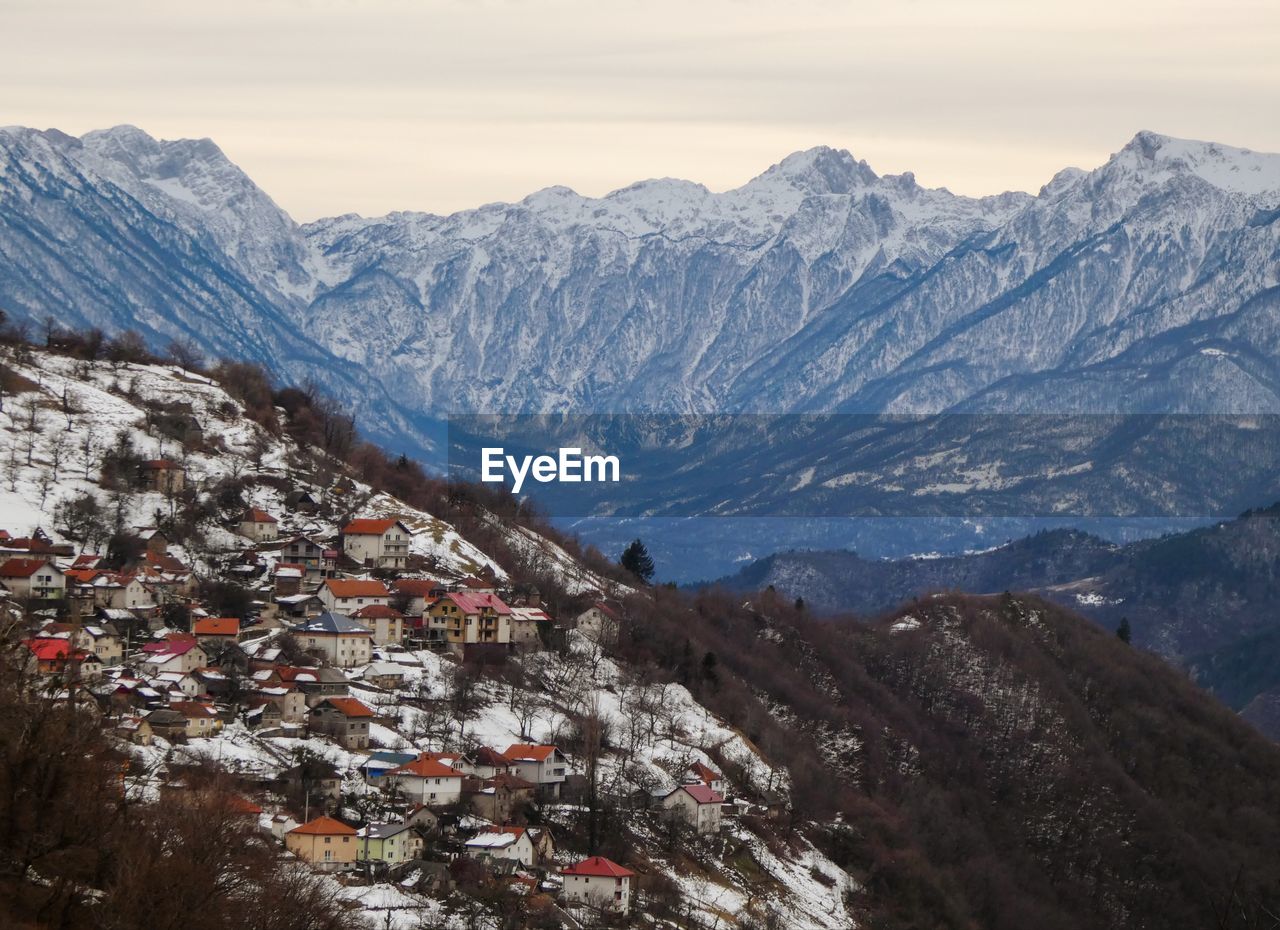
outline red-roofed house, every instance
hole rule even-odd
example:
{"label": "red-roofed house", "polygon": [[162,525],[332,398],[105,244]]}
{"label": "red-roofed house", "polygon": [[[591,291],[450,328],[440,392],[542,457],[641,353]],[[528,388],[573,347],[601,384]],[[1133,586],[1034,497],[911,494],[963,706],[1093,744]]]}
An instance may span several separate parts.
{"label": "red-roofed house", "polygon": [[356,860],[358,851],[357,830],[328,816],[320,816],[285,833],[285,846],[288,851],[317,868],[328,870],[337,870],[351,867]]}
{"label": "red-roofed house", "polygon": [[721,774],[700,762],[694,762],[689,767],[686,781],[696,781],[706,785],[714,791],[723,795],[726,789],[725,781]]}
{"label": "red-roofed house", "polygon": [[175,494],[181,492],[185,486],[185,474],[180,464],[171,460],[163,459],[145,461],[140,467],[140,471],[145,490],[165,494]]}
{"label": "red-roofed house", "polygon": [[369,746],[369,726],[376,718],[374,711],[357,699],[349,697],[329,697],[319,702],[311,709],[308,719],[308,726],[311,732],[328,735],[343,748],[350,750],[364,749]]}
{"label": "red-roofed house", "polygon": [[182,636],[146,644],[142,649],[143,656],[140,661],[140,668],[149,675],[156,675],[166,672],[188,673],[208,665],[208,655],[193,636]]}
{"label": "red-roofed house", "polygon": [[222,729],[222,724],[211,704],[193,701],[176,701],[169,705],[169,710],[181,714],[186,720],[185,734],[187,738],[208,737]]}
{"label": "red-roofed house", "polygon": [[317,594],[327,610],[343,613],[350,615],[361,608],[374,604],[387,605],[390,599],[390,593],[382,581],[376,580],[328,578],[324,581]]}
{"label": "red-roofed house", "polygon": [[496,595],[487,593],[449,592],[434,600],[427,609],[425,616],[430,634],[444,638],[449,644],[509,644],[511,640],[511,608]]}
{"label": "red-roofed house", "polygon": [[562,870],[564,898],[568,903],[585,905],[593,908],[625,914],[629,913],[631,893],[631,881],[635,873],[604,857],[593,856]]}
{"label": "red-roofed house", "polygon": [[561,786],[568,776],[568,760],[555,745],[512,744],[501,753],[507,759],[511,772],[539,786],[540,793],[555,797],[559,796]]}
{"label": "red-roofed house", "polygon": [[73,677],[94,678],[101,674],[102,662],[93,654],[83,649],[75,647],[69,638],[61,637],[54,638],[38,637],[24,641],[35,663],[37,673],[49,675],[66,675]]}
{"label": "red-roofed house", "polygon": [[61,598],[65,595],[66,585],[66,575],[52,562],[43,558],[10,558],[0,565],[0,581],[16,598],[52,599]]}
{"label": "red-roofed house", "polygon": [[239,531],[241,535],[255,541],[260,541],[277,538],[278,533],[278,521],[269,512],[256,508],[252,508],[244,513],[239,522]]}
{"label": "red-roofed house", "polygon": [[679,817],[694,827],[697,833],[702,834],[719,832],[721,825],[721,815],[724,798],[718,793],[705,784],[682,784],[664,797],[662,802],[665,809],[673,815]]}
{"label": "red-roofed house", "polygon": [[218,645],[229,642],[236,642],[240,632],[240,622],[238,618],[232,617],[207,617],[196,620],[192,627],[198,643]]}
{"label": "red-roofed house", "polygon": [[404,569],[407,562],[409,541],[412,534],[402,522],[393,518],[380,519],[360,518],[351,521],[341,529],[342,546],[345,553],[359,563],[376,567]]}
{"label": "red-roofed house", "polygon": [[425,610],[427,604],[437,592],[443,593],[445,585],[438,580],[427,578],[400,578],[392,582],[391,587],[394,596],[398,596],[407,599],[404,609],[405,614],[412,617],[420,617]]}
{"label": "red-roofed house", "polygon": [[464,773],[442,762],[432,759],[430,753],[424,753],[415,760],[388,772],[386,776],[386,783],[410,800],[431,807],[438,807],[460,802]]}

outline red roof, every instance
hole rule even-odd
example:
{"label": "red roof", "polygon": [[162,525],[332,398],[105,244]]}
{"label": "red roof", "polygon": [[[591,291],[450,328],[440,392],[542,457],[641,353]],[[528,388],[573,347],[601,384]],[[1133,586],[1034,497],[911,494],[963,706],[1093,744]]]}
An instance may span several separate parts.
{"label": "red roof", "polygon": [[216,713],[210,705],[198,702],[186,701],[179,701],[170,703],[169,709],[176,711],[189,718],[211,718],[216,716]]}
{"label": "red roof", "polygon": [[682,790],[688,793],[699,805],[708,804],[720,804],[724,802],[724,798],[705,784],[685,784],[676,789],[672,794]]}
{"label": "red roof", "polygon": [[26,641],[26,646],[39,661],[51,661],[70,658],[79,659],[87,658],[88,653],[82,650],[72,648],[68,639],[62,638],[34,638]]}
{"label": "red roof", "polygon": [[237,636],[240,631],[240,621],[234,617],[221,617],[217,618],[203,618],[196,621],[193,628],[194,633],[198,636]]}
{"label": "red roof", "polygon": [[178,467],[176,463],[171,460],[160,459],[145,461],[144,468],[151,470],[172,470]]}
{"label": "red roof", "polygon": [[593,876],[617,878],[632,877],[635,873],[604,857],[598,856],[593,856],[562,870],[563,875]]}
{"label": "red roof", "polygon": [[387,775],[408,775],[422,777],[451,777],[462,778],[464,774],[449,766],[429,758],[428,754],[424,754],[417,759],[393,770]]}
{"label": "red roof", "polygon": [[358,580],[326,579],[324,585],[336,598],[365,597],[389,597],[389,592],[383,582],[376,580]]}
{"label": "red roof", "polygon": [[399,521],[393,518],[382,519],[360,518],[351,521],[340,530],[343,535],[382,535]]}
{"label": "red roof", "polygon": [[450,600],[465,614],[477,614],[487,609],[492,609],[496,614],[503,615],[510,614],[511,610],[496,594],[464,592],[449,592],[433,603],[438,603],[444,600]]}
{"label": "red roof", "polygon": [[714,781],[721,780],[721,775],[707,766],[699,762],[695,762],[690,765],[690,771],[704,783],[709,784]]}
{"label": "red roof", "polygon": [[82,584],[90,584],[101,572],[95,569],[79,569],[73,568],[65,570],[64,574],[75,581]]}
{"label": "red roof", "polygon": [[376,604],[372,604],[361,608],[351,615],[358,619],[371,619],[384,618],[391,619],[402,618],[405,616],[398,611],[386,605]]}
{"label": "red roof", "polygon": [[44,559],[22,558],[13,558],[6,561],[0,568],[0,577],[11,578],[28,578],[35,574],[42,567],[51,563]]}
{"label": "red roof", "polygon": [[241,518],[241,522],[269,523],[274,524],[278,522],[273,516],[264,510],[256,508],[252,508]]}
{"label": "red roof", "polygon": [[258,815],[262,813],[263,809],[249,800],[239,795],[232,795],[228,800],[227,806],[233,812],[248,815]]}
{"label": "red roof", "polygon": [[558,749],[553,745],[513,744],[502,753],[511,762],[531,760],[541,762],[547,759]]}
{"label": "red roof", "polygon": [[313,835],[348,835],[353,836],[357,835],[357,831],[353,828],[332,818],[322,815],[308,822],[289,831],[290,834]]}
{"label": "red roof", "polygon": [[335,708],[345,716],[351,718],[375,717],[374,711],[357,699],[346,697],[330,697],[319,703],[322,705],[327,704]]}

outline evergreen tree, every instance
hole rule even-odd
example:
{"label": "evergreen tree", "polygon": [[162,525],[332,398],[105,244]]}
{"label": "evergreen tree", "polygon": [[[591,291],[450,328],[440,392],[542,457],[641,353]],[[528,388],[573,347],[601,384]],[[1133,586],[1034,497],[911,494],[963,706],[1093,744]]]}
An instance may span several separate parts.
{"label": "evergreen tree", "polygon": [[1131,643],[1131,627],[1127,617],[1122,617],[1116,630],[1116,634],[1119,639],[1126,644]]}
{"label": "evergreen tree", "polygon": [[652,580],[655,569],[654,562],[641,540],[637,538],[630,543],[619,558],[619,564],[647,584]]}

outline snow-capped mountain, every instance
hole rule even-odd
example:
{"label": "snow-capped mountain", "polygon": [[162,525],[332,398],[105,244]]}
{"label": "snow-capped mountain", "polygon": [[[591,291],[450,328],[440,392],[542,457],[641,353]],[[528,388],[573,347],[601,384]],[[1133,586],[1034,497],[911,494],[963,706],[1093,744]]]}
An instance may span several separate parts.
{"label": "snow-capped mountain", "polygon": [[1142,132],[1097,171],[1064,170],[1034,196],[1013,193],[978,200],[920,187],[911,175],[881,176],[846,152],[822,148],[794,154],[740,188],[719,194],[687,181],[651,180],[593,199],[560,187],[449,216],[402,212],[375,219],[345,216],[298,226],[209,141],[159,142],[130,126],[73,138],[54,130],[0,129],[0,283],[8,312],[114,329],[134,326],[157,342],[189,333],[215,354],[261,358],[296,380],[311,376],[393,427],[457,411],[722,411],[1010,409],[1276,410],[1280,157]]}

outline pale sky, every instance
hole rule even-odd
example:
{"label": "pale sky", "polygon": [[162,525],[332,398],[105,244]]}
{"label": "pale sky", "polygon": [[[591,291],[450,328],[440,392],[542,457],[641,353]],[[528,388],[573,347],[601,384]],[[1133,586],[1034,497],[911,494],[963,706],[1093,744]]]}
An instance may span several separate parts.
{"label": "pale sky", "polygon": [[1268,151],[1280,150],[1280,0],[861,0],[213,0],[0,0],[0,121],[74,133],[130,122],[161,138],[211,137],[297,220],[349,212],[377,215],[399,208],[444,213],[497,200],[513,200],[555,183],[595,196],[648,177],[681,176],[720,190],[739,185],[793,151],[822,143],[849,150],[882,174],[914,171],[920,183],[968,194],[1037,189],[1063,166],[1095,167],[1141,129]]}

